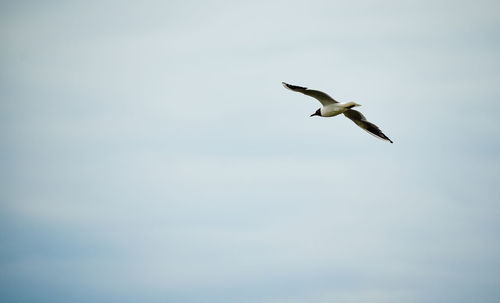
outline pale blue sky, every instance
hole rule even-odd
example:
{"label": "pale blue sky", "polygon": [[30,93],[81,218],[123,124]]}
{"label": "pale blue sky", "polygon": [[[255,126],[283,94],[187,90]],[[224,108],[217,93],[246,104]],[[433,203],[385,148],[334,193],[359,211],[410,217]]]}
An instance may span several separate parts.
{"label": "pale blue sky", "polygon": [[[274,303],[337,302],[498,302],[500,298],[500,118],[500,1],[43,1],[3,1],[0,5],[1,186],[0,191],[0,302],[210,302]],[[394,141],[393,145],[374,138],[343,117],[309,118],[320,103],[282,88],[281,81],[323,90],[340,100],[362,103],[361,111]]]}

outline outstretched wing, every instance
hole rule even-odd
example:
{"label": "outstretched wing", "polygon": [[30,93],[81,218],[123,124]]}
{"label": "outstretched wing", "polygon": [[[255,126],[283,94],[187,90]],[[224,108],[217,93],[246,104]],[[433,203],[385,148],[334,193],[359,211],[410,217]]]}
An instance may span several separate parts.
{"label": "outstretched wing", "polygon": [[351,120],[357,125],[372,135],[379,138],[383,140],[390,141],[388,142],[393,143],[393,141],[388,138],[376,125],[366,120],[366,119],[363,114],[355,110],[351,109],[345,112],[344,111],[344,115]]}
{"label": "outstretched wing", "polygon": [[283,86],[286,88],[296,92],[299,92],[312,97],[316,99],[324,106],[334,103],[339,103],[327,94],[323,92],[316,90],[312,90],[305,87],[302,87],[288,84],[284,82],[282,82]]}

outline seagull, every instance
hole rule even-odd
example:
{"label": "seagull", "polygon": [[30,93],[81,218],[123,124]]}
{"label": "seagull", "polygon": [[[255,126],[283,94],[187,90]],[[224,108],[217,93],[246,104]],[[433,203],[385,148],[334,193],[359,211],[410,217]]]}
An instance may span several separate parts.
{"label": "seagull", "polygon": [[335,115],[343,114],[361,128],[377,138],[393,143],[393,141],[386,136],[376,125],[366,120],[365,116],[358,111],[351,109],[362,105],[353,102],[339,103],[327,94],[323,92],[289,84],[282,82],[284,87],[293,91],[302,93],[318,100],[323,106],[310,116],[311,117],[315,116],[328,117],[337,116]]}

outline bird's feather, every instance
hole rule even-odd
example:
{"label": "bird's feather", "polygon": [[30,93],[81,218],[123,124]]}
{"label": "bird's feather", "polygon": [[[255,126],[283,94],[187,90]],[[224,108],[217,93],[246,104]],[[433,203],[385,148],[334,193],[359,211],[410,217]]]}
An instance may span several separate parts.
{"label": "bird's feather", "polygon": [[302,93],[316,99],[324,106],[335,103],[339,103],[337,101],[332,98],[332,97],[325,93],[317,90],[312,90],[305,87],[297,86],[289,84],[282,82],[282,83],[284,87],[293,91]]}
{"label": "bird's feather", "polygon": [[344,113],[345,116],[354,122],[358,126],[374,136],[379,138],[383,140],[390,141],[388,142],[393,143],[393,141],[386,136],[376,125],[366,120],[365,116],[363,114],[358,111],[350,109],[345,112]]}

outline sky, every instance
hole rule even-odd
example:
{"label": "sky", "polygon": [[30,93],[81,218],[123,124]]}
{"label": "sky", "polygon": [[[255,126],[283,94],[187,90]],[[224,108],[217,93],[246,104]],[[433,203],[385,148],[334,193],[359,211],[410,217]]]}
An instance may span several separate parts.
{"label": "sky", "polygon": [[[213,303],[500,302],[500,119],[500,1],[271,1],[4,1],[0,2],[0,302],[174,302]],[[325,91],[341,102],[354,101],[362,105],[359,110],[394,141],[394,145],[372,137],[343,116],[330,118],[308,117],[321,106],[315,99],[282,88],[281,81]]]}

